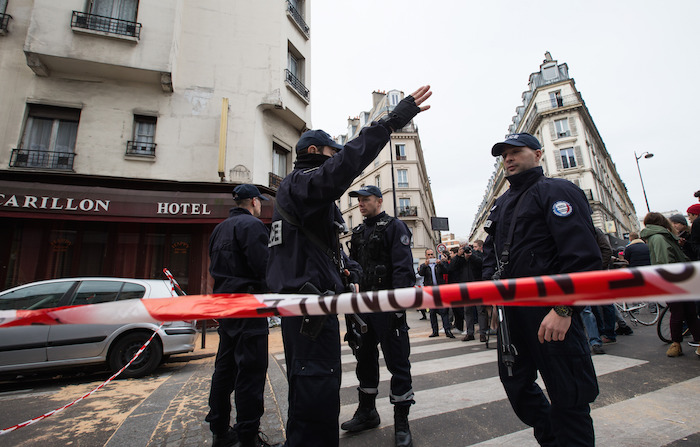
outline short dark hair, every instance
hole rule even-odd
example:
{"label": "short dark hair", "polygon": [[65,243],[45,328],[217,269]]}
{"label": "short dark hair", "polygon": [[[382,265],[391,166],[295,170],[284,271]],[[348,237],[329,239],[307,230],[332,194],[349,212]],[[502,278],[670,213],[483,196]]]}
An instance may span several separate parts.
{"label": "short dark hair", "polygon": [[629,235],[629,240],[631,241],[637,239],[639,239],[639,234],[635,232],[630,232]]}
{"label": "short dark hair", "polygon": [[252,205],[252,202],[253,198],[245,198],[247,199],[234,200],[235,203],[237,207],[246,208]]}
{"label": "short dark hair", "polygon": [[675,231],[669,220],[662,214],[657,212],[649,212],[645,217],[643,222],[645,226],[650,225],[656,225],[664,227],[668,230],[673,234],[675,234]]}
{"label": "short dark hair", "polygon": [[700,190],[699,190],[694,193],[694,197],[699,198],[700,198]]}

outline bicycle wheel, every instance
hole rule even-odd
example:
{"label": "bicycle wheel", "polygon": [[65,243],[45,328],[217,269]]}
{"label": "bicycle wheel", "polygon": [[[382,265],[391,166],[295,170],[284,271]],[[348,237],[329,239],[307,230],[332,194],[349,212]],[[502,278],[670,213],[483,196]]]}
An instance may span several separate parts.
{"label": "bicycle wheel", "polygon": [[660,314],[659,319],[657,325],[657,334],[660,339],[661,340],[666,343],[671,343],[670,322],[670,316],[671,314],[668,307],[664,307]]}
{"label": "bicycle wheel", "polygon": [[633,303],[628,307],[632,308],[629,311],[631,317],[643,325],[648,326],[652,325],[658,321],[660,308],[659,303]]}

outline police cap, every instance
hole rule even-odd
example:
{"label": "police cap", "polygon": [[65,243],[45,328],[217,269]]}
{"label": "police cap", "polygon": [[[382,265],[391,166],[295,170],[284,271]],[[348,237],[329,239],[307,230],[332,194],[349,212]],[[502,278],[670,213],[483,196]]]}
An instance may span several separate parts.
{"label": "police cap", "polygon": [[534,150],[541,150],[541,144],[535,137],[528,133],[518,133],[514,134],[508,135],[504,141],[496,144],[491,148],[492,155],[496,157],[502,155],[502,153],[507,147],[511,146],[528,147]]}
{"label": "police cap", "polygon": [[349,197],[368,196],[373,195],[379,198],[383,198],[381,191],[377,186],[372,185],[364,186],[358,190],[349,192]]}
{"label": "police cap", "polygon": [[343,146],[334,141],[329,134],[322,130],[318,129],[319,130],[309,130],[303,133],[297,143],[296,148],[297,152],[303,151],[312,145],[319,147],[328,146],[340,151],[343,149]]}

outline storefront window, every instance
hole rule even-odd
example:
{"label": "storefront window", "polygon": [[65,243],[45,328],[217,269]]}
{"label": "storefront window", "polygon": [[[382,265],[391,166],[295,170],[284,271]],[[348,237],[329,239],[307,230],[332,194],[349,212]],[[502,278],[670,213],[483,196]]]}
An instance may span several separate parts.
{"label": "storefront window", "polygon": [[71,276],[73,256],[75,252],[75,244],[77,231],[61,230],[51,230],[48,242],[48,278],[59,278]]}

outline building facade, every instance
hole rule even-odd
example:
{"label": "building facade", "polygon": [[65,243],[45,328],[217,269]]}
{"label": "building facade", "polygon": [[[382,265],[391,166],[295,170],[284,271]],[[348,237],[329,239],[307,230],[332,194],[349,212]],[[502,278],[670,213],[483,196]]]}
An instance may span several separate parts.
{"label": "building facade", "polygon": [[[583,190],[591,206],[593,223],[607,234],[613,246],[623,245],[628,233],[640,230],[635,209],[628,195],[626,186],[620,177],[580,93],[576,89],[574,79],[569,77],[567,64],[558,64],[547,52],[538,72],[532,73],[529,80],[529,89],[522,94],[523,104],[516,108],[516,114],[508,130],[508,134],[526,132],[538,138],[543,148],[542,166],[547,177],[568,179]],[[486,235],[483,226],[495,201],[508,187],[500,156],[494,166],[494,172],[488,182],[487,189],[474,221],[469,240],[485,239]]]}
{"label": "building facade", "polygon": [[[389,142],[370,166],[356,178],[354,182],[338,201],[338,205],[350,230],[364,220],[359,210],[357,198],[349,197],[349,191],[356,190],[366,185],[376,185],[383,193],[383,209],[387,214],[397,217],[406,223],[412,234],[412,249],[414,265],[417,269],[419,259],[425,257],[424,252],[426,248],[434,249],[439,241],[439,232],[431,230],[431,217],[435,217],[435,208],[430,184],[423,155],[423,150],[417,127],[412,120],[406,127],[393,133]],[[395,107],[404,95],[402,91],[392,90],[388,92],[372,92],[373,104],[372,109],[348,120],[348,133],[336,139],[343,145],[357,135],[362,128],[384,116]],[[341,243],[349,242],[351,232],[341,238]]]}
{"label": "building facade", "polygon": [[[190,294],[209,291],[207,244],[213,226],[228,216],[234,184],[255,183],[271,196],[291,167],[295,143],[310,121],[310,31],[307,20],[310,2],[299,0],[259,2],[234,1],[136,0],[0,0],[2,31],[0,35],[0,78],[2,82],[0,120],[0,289],[39,279],[89,275],[158,278],[163,267],[168,267]],[[269,220],[273,206],[267,204],[263,217]]]}

